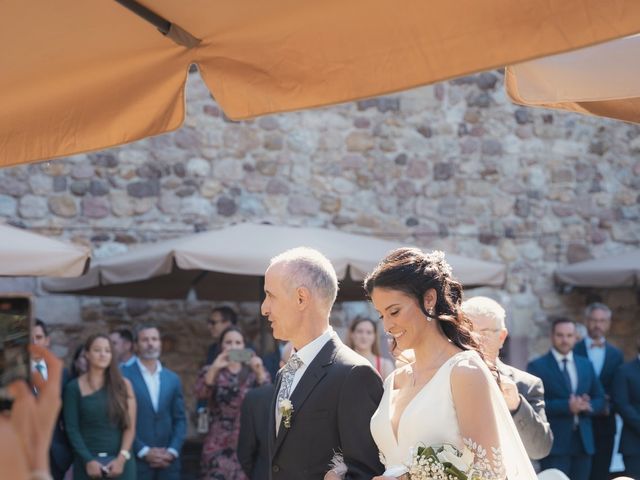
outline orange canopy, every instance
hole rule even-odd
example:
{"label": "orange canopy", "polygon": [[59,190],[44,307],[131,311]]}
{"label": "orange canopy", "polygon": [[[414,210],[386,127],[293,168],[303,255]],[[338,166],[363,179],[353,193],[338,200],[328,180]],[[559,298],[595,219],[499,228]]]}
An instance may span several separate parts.
{"label": "orange canopy", "polygon": [[189,65],[196,62],[207,85],[228,116],[237,119],[340,102],[383,94],[568,50],[635,33],[640,30],[640,1],[634,0],[326,0],[143,0],[139,2],[198,39],[188,48],[159,33],[156,28],[113,0],[3,0],[1,11],[4,20],[0,36],[0,167],[114,146],[179,128],[184,118],[184,85]]}

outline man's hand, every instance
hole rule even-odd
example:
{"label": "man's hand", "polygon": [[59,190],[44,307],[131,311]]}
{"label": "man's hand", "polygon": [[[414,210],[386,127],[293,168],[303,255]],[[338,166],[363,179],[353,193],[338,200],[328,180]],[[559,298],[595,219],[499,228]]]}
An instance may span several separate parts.
{"label": "man's hand", "polygon": [[169,453],[163,448],[150,448],[144,458],[149,464],[151,468],[159,469],[163,469],[168,467],[172,462],[174,460],[174,456]]}
{"label": "man's hand", "polygon": [[583,405],[584,403],[583,399],[572,394],[569,399],[569,408],[571,412],[575,415],[579,414],[583,409]]}
{"label": "man's hand", "polygon": [[579,398],[581,399],[581,403],[582,411],[592,412],[593,411],[590,400],[590,396],[586,394],[584,394]]}
{"label": "man's hand", "polygon": [[501,377],[501,390],[510,412],[515,412],[519,407],[521,402],[521,398],[518,391],[517,386],[510,378],[506,377]]}

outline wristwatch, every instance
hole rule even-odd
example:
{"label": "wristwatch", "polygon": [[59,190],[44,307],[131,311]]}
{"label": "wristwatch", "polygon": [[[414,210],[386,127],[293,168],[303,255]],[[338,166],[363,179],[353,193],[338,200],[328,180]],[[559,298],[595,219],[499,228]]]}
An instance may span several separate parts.
{"label": "wristwatch", "polygon": [[123,449],[118,453],[123,456],[127,461],[131,459],[131,455],[129,451]]}

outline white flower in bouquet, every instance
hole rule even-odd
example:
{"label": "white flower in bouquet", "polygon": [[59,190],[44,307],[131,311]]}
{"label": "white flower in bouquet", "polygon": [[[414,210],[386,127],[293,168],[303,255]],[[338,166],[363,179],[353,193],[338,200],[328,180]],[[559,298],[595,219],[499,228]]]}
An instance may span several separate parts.
{"label": "white flower in bouquet", "polygon": [[451,464],[460,471],[465,472],[474,461],[474,454],[469,449],[465,449],[461,452],[450,444],[446,444],[442,446],[442,450],[436,453],[437,459],[443,464],[447,462]]}

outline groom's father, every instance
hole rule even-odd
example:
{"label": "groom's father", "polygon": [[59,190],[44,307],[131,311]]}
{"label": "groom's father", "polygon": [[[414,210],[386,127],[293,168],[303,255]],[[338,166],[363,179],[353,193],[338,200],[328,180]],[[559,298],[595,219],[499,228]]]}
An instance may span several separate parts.
{"label": "groom's father", "polygon": [[269,450],[271,461],[270,475],[273,480],[321,480],[330,468],[330,463],[336,452],[342,453],[347,469],[346,478],[368,480],[382,472],[383,468],[379,461],[378,450],[370,434],[370,420],[383,394],[382,381],[367,360],[358,355],[342,343],[329,325],[329,315],[337,294],[337,278],[333,266],[320,252],[306,248],[296,248],[273,258],[265,275],[265,299],[262,305],[262,313],[270,320],[275,339],[291,341],[295,351],[278,375],[270,416]]}

